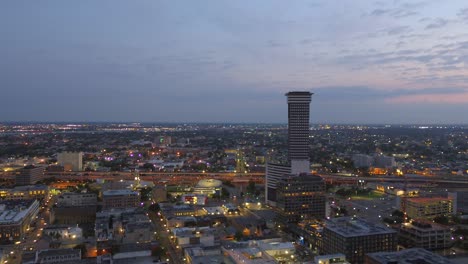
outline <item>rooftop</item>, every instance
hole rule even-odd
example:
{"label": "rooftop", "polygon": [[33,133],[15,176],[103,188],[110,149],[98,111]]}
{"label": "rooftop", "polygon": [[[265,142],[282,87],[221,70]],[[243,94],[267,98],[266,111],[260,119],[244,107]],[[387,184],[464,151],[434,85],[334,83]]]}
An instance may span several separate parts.
{"label": "rooftop", "polygon": [[108,190],[103,192],[103,196],[126,196],[135,195],[139,195],[139,193],[135,191],[125,189],[122,189],[118,190]]}
{"label": "rooftop", "polygon": [[359,218],[347,217],[340,217],[338,218],[334,218],[326,221],[325,229],[328,229],[345,237],[349,237],[364,236],[380,234],[392,234],[397,232],[382,225],[371,223]]}
{"label": "rooftop", "polygon": [[452,198],[448,197],[417,197],[415,198],[408,198],[409,203],[410,202],[417,203],[431,203],[445,201],[449,200],[453,200]]}
{"label": "rooftop", "polygon": [[410,264],[416,263],[433,264],[449,264],[454,263],[446,258],[421,248],[413,248],[395,252],[379,252],[371,253],[367,254],[368,257],[381,263],[387,263]]}
{"label": "rooftop", "polygon": [[20,222],[31,210],[32,206],[35,202],[38,204],[35,200],[7,200],[9,201],[4,201],[0,203],[0,224],[7,224]]}

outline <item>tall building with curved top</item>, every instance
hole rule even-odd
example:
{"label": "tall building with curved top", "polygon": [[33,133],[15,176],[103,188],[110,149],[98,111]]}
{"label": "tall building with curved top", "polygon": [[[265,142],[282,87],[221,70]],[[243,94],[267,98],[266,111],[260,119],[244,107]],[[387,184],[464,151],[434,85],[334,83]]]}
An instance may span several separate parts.
{"label": "tall building with curved top", "polygon": [[285,175],[293,174],[310,173],[309,142],[309,119],[310,105],[312,93],[305,91],[293,91],[286,93],[288,106],[288,160],[281,164],[268,163],[266,167],[266,181],[265,192],[266,202],[271,205],[276,205],[276,183]]}
{"label": "tall building with curved top", "polygon": [[310,168],[309,145],[309,119],[310,105],[312,93],[300,91],[300,92],[295,91],[295,92],[286,93],[288,106],[288,160],[291,165],[291,173],[295,174],[300,173],[308,173]]}

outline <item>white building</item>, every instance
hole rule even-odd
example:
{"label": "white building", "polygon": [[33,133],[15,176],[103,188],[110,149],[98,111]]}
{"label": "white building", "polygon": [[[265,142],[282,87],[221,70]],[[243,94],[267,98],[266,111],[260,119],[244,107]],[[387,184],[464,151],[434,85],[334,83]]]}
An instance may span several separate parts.
{"label": "white building", "polygon": [[63,152],[57,154],[57,161],[59,165],[64,167],[65,171],[82,171],[83,169],[83,163],[82,159],[83,157],[83,153],[81,152]]}

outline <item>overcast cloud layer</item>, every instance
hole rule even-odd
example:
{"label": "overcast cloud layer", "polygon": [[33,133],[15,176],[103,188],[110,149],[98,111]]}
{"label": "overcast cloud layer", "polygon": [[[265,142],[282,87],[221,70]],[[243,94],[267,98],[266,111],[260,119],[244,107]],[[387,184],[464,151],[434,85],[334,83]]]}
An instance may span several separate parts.
{"label": "overcast cloud layer", "polygon": [[84,1],[29,1],[16,0],[0,2],[0,121],[112,121],[187,122],[285,122],[287,117],[285,92],[292,90],[308,90],[315,93],[311,107],[311,122],[316,123],[468,123],[468,4],[465,0],[435,1],[329,1],[219,1],[116,1]]}

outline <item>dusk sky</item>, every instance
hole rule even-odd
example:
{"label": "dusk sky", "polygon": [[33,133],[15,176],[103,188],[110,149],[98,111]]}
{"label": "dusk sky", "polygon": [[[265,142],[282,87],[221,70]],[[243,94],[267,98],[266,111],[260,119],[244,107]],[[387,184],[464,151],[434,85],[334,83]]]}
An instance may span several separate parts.
{"label": "dusk sky", "polygon": [[220,1],[175,1],[116,1],[79,0],[33,1],[12,0],[0,2],[0,121],[71,121],[210,122],[287,122],[286,91],[307,90],[314,93],[311,105],[311,123],[468,123],[468,1],[402,1],[394,0],[371,1],[345,0],[301,1]]}

